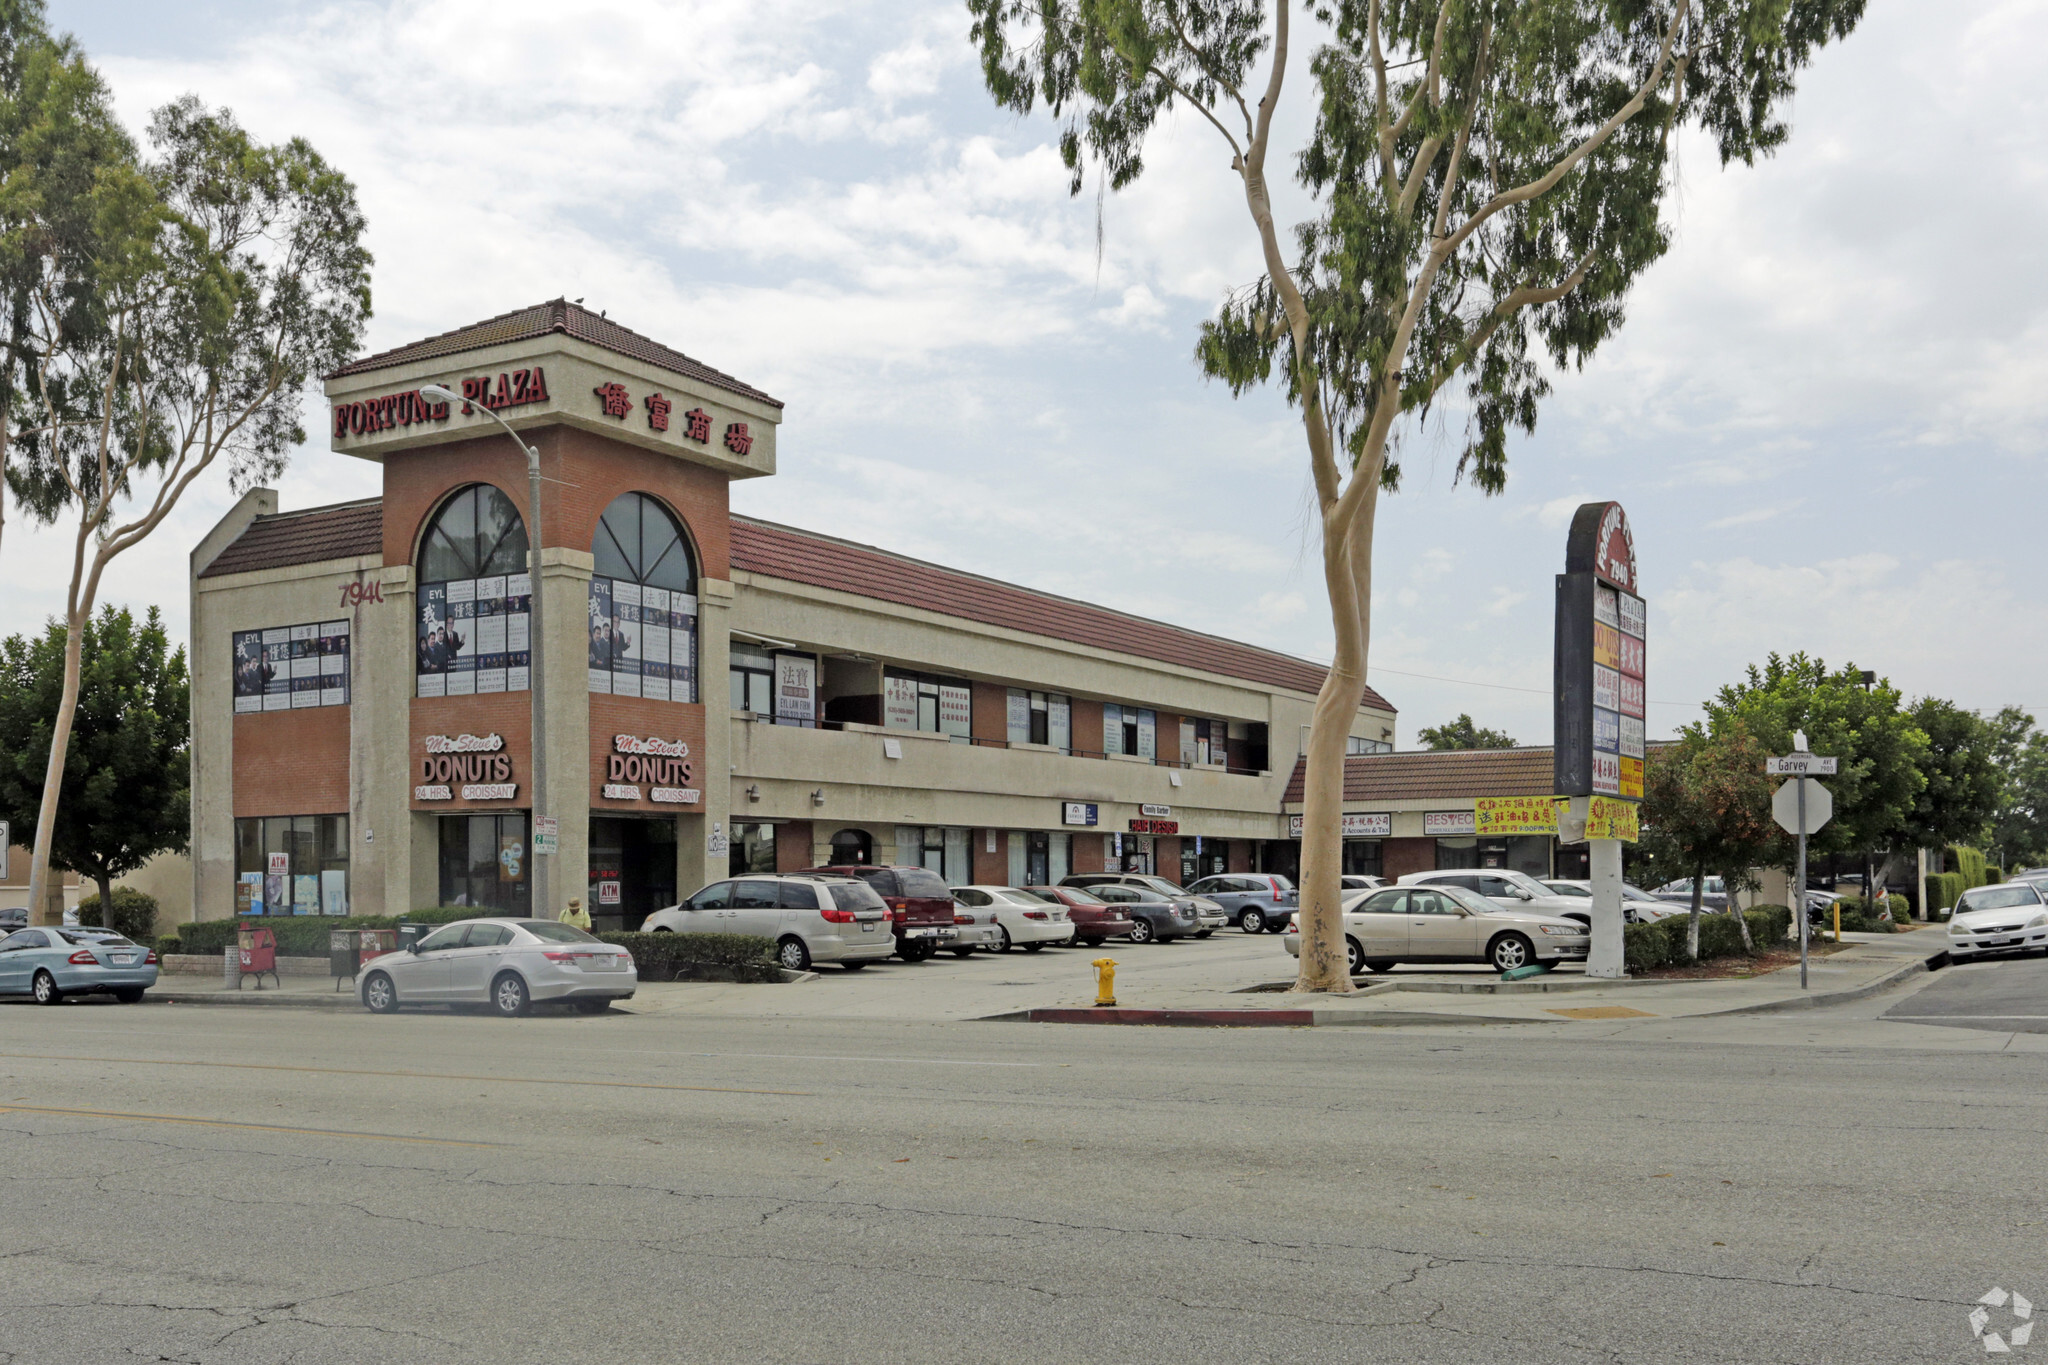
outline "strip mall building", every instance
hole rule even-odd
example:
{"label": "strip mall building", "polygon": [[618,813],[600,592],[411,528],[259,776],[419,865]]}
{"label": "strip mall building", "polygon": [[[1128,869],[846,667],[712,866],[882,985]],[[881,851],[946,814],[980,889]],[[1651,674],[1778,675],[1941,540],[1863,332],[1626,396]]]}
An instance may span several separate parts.
{"label": "strip mall building", "polygon": [[[779,400],[578,306],[557,300],[358,361],[328,378],[332,451],[382,465],[382,497],[310,510],[282,510],[273,491],[252,490],[192,553],[194,913],[390,914],[442,903],[531,911],[531,668],[545,669],[548,783],[559,828],[558,896],[582,890],[601,926],[621,927],[728,872],[858,861],[926,864],[954,883],[1047,881],[1076,870],[1149,869],[1177,879],[1294,864],[1284,803],[1323,668],[1272,652],[731,513],[730,483],[776,472]],[[525,460],[492,411],[539,449],[543,484],[540,582],[529,581]],[[1369,693],[1350,732],[1361,755],[1392,747],[1395,709]],[[430,404],[418,390],[441,384],[467,401]],[[528,630],[534,593],[541,594],[543,639]],[[1361,841],[1355,863],[1378,862],[1378,841]]]}

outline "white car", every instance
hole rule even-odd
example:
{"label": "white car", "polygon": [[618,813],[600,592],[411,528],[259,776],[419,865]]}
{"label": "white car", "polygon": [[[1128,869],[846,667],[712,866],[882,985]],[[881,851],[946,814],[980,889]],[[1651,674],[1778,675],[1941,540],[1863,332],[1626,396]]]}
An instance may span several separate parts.
{"label": "white car", "polygon": [[527,1015],[534,1003],[567,1002],[583,1012],[597,1013],[637,991],[637,970],[630,953],[576,927],[549,920],[482,918],[443,925],[407,948],[375,957],[360,970],[356,982],[360,1001],[372,1012],[388,1014],[413,1004],[488,1004],[503,1017]]}
{"label": "white car", "polygon": [[956,887],[952,893],[956,902],[972,911],[993,910],[1000,937],[991,950],[1006,953],[1014,944],[1034,953],[1048,943],[1066,944],[1074,939],[1075,929],[1064,906],[1051,903],[1026,891],[1004,886],[983,885]]}
{"label": "white car", "polygon": [[959,958],[965,959],[978,949],[1001,951],[1004,932],[999,922],[993,901],[985,906],[969,906],[955,897],[954,938],[947,942],[946,949]]}
{"label": "white car", "polygon": [[1506,910],[1546,917],[1570,919],[1590,928],[1590,907],[1586,899],[1560,895],[1525,873],[1508,869],[1447,869],[1404,875],[1397,880],[1400,885],[1454,886],[1480,894]]}
{"label": "white car", "polygon": [[775,959],[786,970],[807,971],[814,962],[832,962],[854,972],[897,951],[888,906],[870,884],[848,876],[806,875],[752,876],[715,882],[675,906],[654,912],[644,921],[642,932],[749,934],[775,940]]}
{"label": "white car", "polygon": [[2031,881],[1974,887],[1964,892],[1957,902],[1948,926],[1949,959],[1960,962],[1995,952],[2048,951],[2048,903],[2043,900],[2042,889]]}
{"label": "white car", "polygon": [[[1399,963],[1487,963],[1500,973],[1539,963],[1585,960],[1591,944],[1585,925],[1523,908],[1504,909],[1486,897],[1455,885],[1407,885],[1346,894],[1340,905],[1351,973],[1386,972]],[[1284,943],[1290,955],[1300,956],[1298,917],[1289,924]]]}
{"label": "white car", "polygon": [[[1688,909],[1657,898],[1625,881],[1622,885],[1624,922],[1644,923],[1687,913]],[[1542,884],[1560,896],[1591,901],[1592,893],[1590,881],[1569,879],[1544,879]]]}

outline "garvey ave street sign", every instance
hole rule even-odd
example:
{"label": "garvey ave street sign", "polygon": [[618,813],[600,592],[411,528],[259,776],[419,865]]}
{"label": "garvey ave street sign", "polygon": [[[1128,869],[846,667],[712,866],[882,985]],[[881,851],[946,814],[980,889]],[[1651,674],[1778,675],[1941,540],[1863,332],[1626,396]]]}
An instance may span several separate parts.
{"label": "garvey ave street sign", "polygon": [[[1774,820],[1790,834],[1811,834],[1826,825],[1832,817],[1832,798],[1827,788],[1810,778],[1796,778],[1780,785],[1773,797],[1772,805]],[[1805,815],[1803,832],[1799,822],[1799,789],[1803,786],[1805,790]]]}
{"label": "garvey ave street sign", "polygon": [[1790,776],[1832,775],[1837,773],[1837,758],[1833,756],[1820,756],[1807,753],[1796,753],[1782,757],[1767,758],[1767,774]]}

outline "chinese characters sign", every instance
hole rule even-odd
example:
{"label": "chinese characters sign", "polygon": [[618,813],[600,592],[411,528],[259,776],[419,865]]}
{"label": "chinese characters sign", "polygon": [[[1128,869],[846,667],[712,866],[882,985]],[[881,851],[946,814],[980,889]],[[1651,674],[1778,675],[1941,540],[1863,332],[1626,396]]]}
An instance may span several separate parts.
{"label": "chinese characters sign", "polygon": [[1553,798],[1547,796],[1478,798],[1475,803],[1474,821],[1476,833],[1481,836],[1555,834],[1557,829],[1557,814]]}
{"label": "chinese characters sign", "polygon": [[1625,514],[1618,503],[1589,503],[1578,508],[1568,541],[1566,574],[1558,575],[1554,669],[1555,787],[1560,795],[1601,795],[1639,802],[1643,793],[1646,697],[1646,607],[1641,595],[1633,538]]}

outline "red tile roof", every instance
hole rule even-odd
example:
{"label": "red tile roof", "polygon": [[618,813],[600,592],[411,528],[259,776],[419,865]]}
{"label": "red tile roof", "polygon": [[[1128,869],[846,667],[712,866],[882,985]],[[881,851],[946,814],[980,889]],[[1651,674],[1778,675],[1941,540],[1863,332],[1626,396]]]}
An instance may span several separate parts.
{"label": "red tile roof", "polygon": [[515,311],[347,363],[327,377],[338,378],[417,361],[436,359],[478,349],[560,333],[781,409],[783,403],[764,392],[562,298]]}
{"label": "red tile roof", "polygon": [[[1552,795],[1554,784],[1554,748],[1548,745],[1496,750],[1415,751],[1346,756],[1344,803],[1403,800]],[[1298,758],[1282,803],[1298,805],[1303,801],[1305,760]],[[1653,741],[1647,746],[1652,752],[1667,746],[1669,741]]]}
{"label": "red tile roof", "polygon": [[[1311,694],[1320,688],[1327,669],[1283,654],[944,567],[805,530],[734,515],[732,519],[731,561],[734,569],[845,592],[1111,651]],[[1391,711],[1395,708],[1368,688],[1363,705]]]}
{"label": "red tile roof", "polygon": [[258,517],[200,573],[203,578],[383,553],[382,507],[379,498]]}

